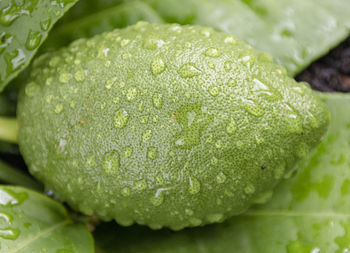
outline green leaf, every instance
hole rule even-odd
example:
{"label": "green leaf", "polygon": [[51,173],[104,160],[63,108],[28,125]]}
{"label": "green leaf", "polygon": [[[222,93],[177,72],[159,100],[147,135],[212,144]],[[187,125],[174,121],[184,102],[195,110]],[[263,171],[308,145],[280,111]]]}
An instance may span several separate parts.
{"label": "green leaf", "polygon": [[0,186],[0,243],[1,245],[0,252],[13,253],[27,253],[34,252],[57,253],[68,253],[79,252],[90,253],[94,252],[93,247],[93,243],[91,235],[85,226],[81,224],[74,224],[61,204],[39,193],[19,187]]}
{"label": "green leaf", "polygon": [[285,67],[291,75],[295,75],[307,66],[313,61],[326,53],[349,35],[350,23],[350,1],[344,0],[241,0],[144,0],[152,5],[167,22],[177,22],[183,24],[189,23],[210,26],[231,34],[235,35],[258,49],[271,53],[279,64]]}
{"label": "green leaf", "polygon": [[218,252],[233,253],[269,253],[273,252],[304,253],[316,252],[329,253],[342,253],[350,251],[350,168],[350,119],[348,111],[350,107],[350,95],[327,94],[329,95],[321,95],[325,100],[331,112],[331,124],[327,135],[322,143],[312,153],[309,158],[300,163],[300,167],[295,176],[280,183],[270,201],[266,204],[253,208],[245,214],[234,218],[226,223],[195,229],[190,229],[177,233],[165,230],[159,231],[151,231],[145,228],[122,228],[109,224],[104,225],[95,232],[98,252],[134,253],[139,252],[146,253],[150,252],[155,253],[214,253]]}
{"label": "green leaf", "polygon": [[0,92],[4,89],[7,84],[13,79],[28,65],[40,46],[46,38],[48,33],[57,20],[62,17],[65,12],[79,0],[29,0],[25,1],[7,0],[2,0],[0,3],[0,85]]}
{"label": "green leaf", "polygon": [[[51,51],[67,45],[72,41],[84,37],[92,37],[92,36],[103,32],[110,31],[116,28],[122,28],[136,23],[142,20],[151,23],[163,23],[162,18],[151,8],[145,3],[138,1],[131,1],[125,3],[101,10],[79,19],[74,20],[68,19],[69,21],[61,24],[54,29],[46,42],[43,46],[43,51]],[[76,9],[73,7],[72,11]]]}

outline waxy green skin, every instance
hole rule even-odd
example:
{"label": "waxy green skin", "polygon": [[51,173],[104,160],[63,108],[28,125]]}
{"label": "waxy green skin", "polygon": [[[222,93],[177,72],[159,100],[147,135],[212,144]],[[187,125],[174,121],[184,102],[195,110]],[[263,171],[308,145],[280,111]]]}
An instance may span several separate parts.
{"label": "waxy green skin", "polygon": [[186,227],[218,222],[244,211],[254,202],[263,201],[283,175],[292,170],[295,162],[317,144],[326,129],[329,115],[327,110],[305,83],[297,83],[286,75],[285,70],[274,63],[269,55],[257,51],[229,35],[198,26],[154,25],[139,23],[134,26],[74,42],[67,48],[39,58],[35,63],[30,82],[21,90],[18,112],[20,149],[32,174],[45,183],[46,187],[77,210],[89,215],[95,214],[106,220],[114,219],[122,225],[129,225],[135,222],[156,229],[166,226],[176,230]]}

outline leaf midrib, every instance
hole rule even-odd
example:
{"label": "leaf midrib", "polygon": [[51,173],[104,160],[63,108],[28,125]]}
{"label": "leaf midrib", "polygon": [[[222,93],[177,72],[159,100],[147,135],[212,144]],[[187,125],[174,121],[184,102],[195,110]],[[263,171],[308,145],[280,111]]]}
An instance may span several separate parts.
{"label": "leaf midrib", "polygon": [[30,236],[18,244],[17,245],[17,246],[9,250],[8,253],[16,253],[20,251],[20,250],[34,242],[38,239],[45,235],[47,235],[46,236],[50,234],[54,231],[59,229],[67,225],[72,223],[72,221],[70,220],[65,220],[61,222],[56,224],[56,225],[49,227],[43,230],[34,236]]}

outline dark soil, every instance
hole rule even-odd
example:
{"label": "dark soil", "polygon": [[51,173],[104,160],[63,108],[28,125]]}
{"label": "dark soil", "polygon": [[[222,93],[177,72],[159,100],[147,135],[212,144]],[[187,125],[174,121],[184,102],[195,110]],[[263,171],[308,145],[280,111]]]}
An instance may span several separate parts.
{"label": "dark soil", "polygon": [[316,90],[328,92],[350,92],[350,36],[346,40],[324,57],[318,60],[311,64],[308,68],[295,77],[297,81],[305,81],[311,84],[312,88]]}

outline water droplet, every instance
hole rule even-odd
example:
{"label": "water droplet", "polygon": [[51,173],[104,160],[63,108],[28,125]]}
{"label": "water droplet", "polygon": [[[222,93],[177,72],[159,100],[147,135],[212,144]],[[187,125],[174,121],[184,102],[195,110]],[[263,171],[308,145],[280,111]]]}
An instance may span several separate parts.
{"label": "water droplet", "polygon": [[166,67],[165,60],[162,56],[158,56],[154,58],[151,63],[151,70],[154,75],[158,75],[165,71]]}
{"label": "water droplet", "polygon": [[85,165],[89,168],[91,168],[95,166],[96,164],[96,157],[93,155],[89,155],[91,156],[88,156],[85,162]]}
{"label": "water droplet", "polygon": [[104,171],[108,174],[114,174],[119,170],[120,164],[120,158],[119,154],[116,150],[112,150],[114,151],[109,152],[104,155],[103,162],[103,166],[102,164]]}
{"label": "water droplet", "polygon": [[230,60],[226,61],[225,60],[224,66],[224,70],[225,68],[226,72],[228,72],[232,70],[232,63],[233,65],[232,61],[228,61]]}
{"label": "water droplet", "polygon": [[212,157],[210,163],[211,161],[211,165],[213,165],[213,166],[217,164],[218,160],[216,157]]}
{"label": "water droplet", "polygon": [[138,92],[137,88],[133,87],[131,88],[129,88],[126,94],[126,97],[129,102],[133,100],[137,97],[138,93]]}
{"label": "water droplet", "polygon": [[0,189],[0,205],[8,206],[9,205],[13,206],[14,205],[18,205],[28,198],[28,194],[25,192],[16,192],[9,189]]}
{"label": "water droplet", "polygon": [[230,36],[229,36],[224,39],[224,43],[228,44],[232,44],[233,45],[237,43],[237,41],[234,37]]}
{"label": "water droplet", "polygon": [[128,112],[123,109],[119,109],[114,115],[114,124],[115,128],[119,128],[120,129],[125,127],[129,119],[129,116]]}
{"label": "water droplet", "polygon": [[243,108],[250,114],[254,116],[260,117],[261,116],[264,114],[264,111],[262,107],[256,103],[252,101],[248,100],[247,99],[244,103]]}
{"label": "water droplet", "polygon": [[68,83],[71,78],[71,75],[68,73],[61,73],[59,77],[59,82],[63,84],[66,83]]}
{"label": "water droplet", "polygon": [[192,43],[190,42],[186,42],[185,45],[186,48],[191,49],[192,47]]}
{"label": "water droplet", "polygon": [[130,40],[128,39],[122,39],[120,43],[121,46],[123,47],[127,46],[130,42]]}
{"label": "water droplet", "polygon": [[139,117],[139,122],[142,124],[148,124],[149,118],[149,116],[148,115],[144,115]]}
{"label": "water droplet", "polygon": [[80,71],[75,72],[74,77],[76,81],[81,82],[85,80],[85,72],[82,70],[78,70]]}
{"label": "water droplet", "polygon": [[215,144],[215,146],[217,149],[221,149],[223,147],[223,143],[222,140],[217,140]]}
{"label": "water droplet", "polygon": [[152,100],[153,104],[155,108],[160,109],[162,106],[162,102],[163,102],[162,98],[162,94],[158,93],[157,93],[153,95]]}
{"label": "water droplet", "polygon": [[[2,219],[5,223],[10,224],[12,223],[13,219],[13,218],[9,213],[1,212],[0,215],[0,219]],[[0,223],[2,223],[1,220]]]}
{"label": "water droplet", "polygon": [[11,240],[16,240],[20,234],[20,231],[17,229],[6,228],[4,229],[0,229],[0,237],[4,239]]}
{"label": "water droplet", "polygon": [[212,32],[212,29],[208,28],[203,28],[200,32],[203,36],[208,37],[210,37]]}
{"label": "water droplet", "polygon": [[236,83],[235,79],[232,78],[228,80],[230,81],[227,82],[227,86],[231,87],[235,87],[237,83]]}
{"label": "water droplet", "polygon": [[188,192],[193,195],[199,193],[201,186],[199,181],[195,178],[191,176],[189,178],[189,185]]}
{"label": "water droplet", "polygon": [[105,86],[106,90],[107,88],[108,90],[112,88],[115,83],[116,83],[117,79],[116,77],[110,79],[106,82]]}
{"label": "water droplet", "polygon": [[63,104],[58,104],[56,105],[54,110],[56,114],[60,114],[63,110],[64,108]]}
{"label": "water droplet", "polygon": [[156,147],[149,147],[147,151],[147,158],[153,160],[155,160],[156,159],[158,155],[158,151]]}
{"label": "water droplet", "polygon": [[148,129],[144,131],[142,135],[142,137],[143,141],[147,141],[152,138],[152,130]]}
{"label": "water droplet", "polygon": [[192,216],[194,212],[192,211],[194,210],[189,209],[185,209],[185,214],[189,216]]}
{"label": "water droplet", "polygon": [[202,220],[197,218],[192,217],[189,221],[190,221],[191,225],[195,227],[200,226],[202,224]]}
{"label": "water droplet", "polygon": [[159,116],[158,115],[154,115],[152,118],[152,120],[155,124],[156,123],[159,121]]}
{"label": "water droplet", "polygon": [[27,37],[25,44],[26,49],[28,50],[32,50],[36,49],[39,45],[41,41],[42,38],[42,34],[39,32],[33,32],[31,29]]}
{"label": "water droplet", "polygon": [[148,38],[144,40],[144,44],[143,45],[145,49],[154,50],[155,50],[162,47],[165,43],[163,40],[155,38]]}
{"label": "water droplet", "polygon": [[219,172],[219,173],[216,178],[216,182],[219,184],[221,184],[225,182],[226,180],[226,176],[223,172]]}
{"label": "water droplet", "polygon": [[121,191],[121,193],[124,197],[128,197],[130,194],[130,189],[128,187],[124,187]]}
{"label": "water droplet", "polygon": [[61,59],[57,56],[55,56],[51,58],[49,62],[49,66],[51,67],[55,67],[59,64],[60,60]]}
{"label": "water droplet", "polygon": [[214,86],[210,86],[209,88],[209,92],[213,97],[217,97],[219,95],[220,91],[220,87],[216,86],[212,85]]}
{"label": "water droplet", "polygon": [[34,82],[31,82],[27,84],[25,88],[25,94],[29,97],[34,97],[38,92],[40,88],[38,84]]}
{"label": "water droplet", "polygon": [[234,132],[235,134],[235,132],[237,128],[237,126],[234,120],[232,118],[231,121],[227,124],[226,128],[226,132],[230,135],[232,135]]}
{"label": "water droplet", "polygon": [[40,26],[42,30],[43,31],[47,31],[50,27],[51,22],[51,18],[49,16],[49,18],[40,22]]}
{"label": "water droplet", "polygon": [[133,148],[130,146],[126,146],[128,147],[124,147],[123,152],[123,156],[126,158],[130,158],[132,156],[133,152]]}
{"label": "water droplet", "polygon": [[249,184],[245,187],[244,191],[246,194],[250,194],[249,195],[254,193],[255,192],[255,188],[254,185],[250,184]]}
{"label": "water droplet", "polygon": [[181,66],[178,72],[181,77],[184,78],[191,78],[197,76],[201,74],[201,71],[196,67],[194,63],[188,63]]}
{"label": "water droplet", "polygon": [[202,131],[213,121],[214,117],[206,112],[206,109],[197,104],[184,104],[176,111],[172,115],[172,120],[182,125],[183,127],[179,133],[175,135],[175,147],[181,148],[188,149],[200,144]]}
{"label": "water droplet", "polygon": [[18,69],[24,65],[26,56],[23,50],[18,48],[19,49],[16,49],[10,53],[6,53],[4,57],[7,65],[6,73],[7,75],[8,76]]}
{"label": "water droplet", "polygon": [[218,57],[222,54],[221,53],[218,49],[211,47],[212,48],[208,48],[205,52],[204,54],[209,57],[214,57],[212,58]]}
{"label": "water droplet", "polygon": [[157,190],[156,194],[150,198],[150,202],[155,206],[158,206],[162,204],[164,200],[164,195],[161,189],[160,189],[158,190]]}
{"label": "water droplet", "polygon": [[208,217],[206,217],[209,222],[212,223],[216,223],[222,221],[223,217],[224,217],[223,214],[219,213],[215,213],[217,214],[210,214],[206,216]]}
{"label": "water droplet", "polygon": [[134,184],[136,190],[141,191],[147,188],[147,184],[145,180],[138,180],[140,181],[136,181]]}

